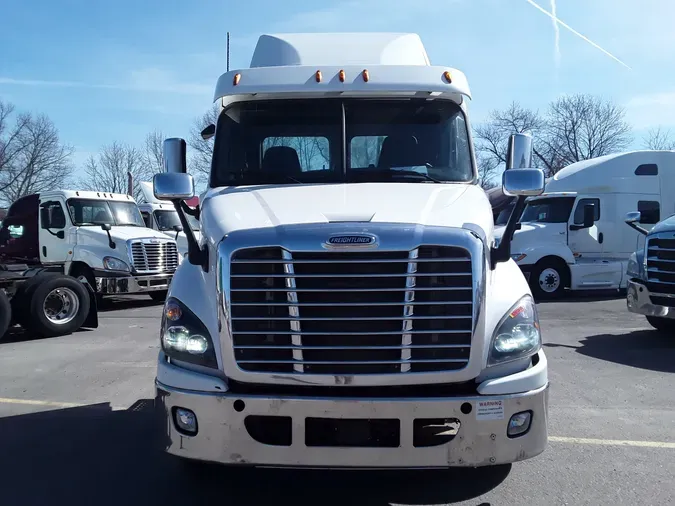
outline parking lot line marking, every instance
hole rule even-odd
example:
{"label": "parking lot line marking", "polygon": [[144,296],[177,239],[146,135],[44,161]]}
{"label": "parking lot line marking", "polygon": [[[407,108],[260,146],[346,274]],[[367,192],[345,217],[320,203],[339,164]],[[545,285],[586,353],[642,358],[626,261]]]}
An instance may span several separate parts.
{"label": "parking lot line marking", "polygon": [[85,404],[73,403],[60,402],[39,400],[21,399],[7,398],[0,398],[0,403],[11,404],[35,405],[40,406],[44,406],[64,408],[68,408],[81,407],[86,406]]}
{"label": "parking lot line marking", "polygon": [[675,443],[669,442],[647,441],[615,440],[607,439],[585,438],[550,436],[549,441],[555,442],[575,444],[603,445],[610,446],[629,446],[636,447],[659,448],[675,449]]}

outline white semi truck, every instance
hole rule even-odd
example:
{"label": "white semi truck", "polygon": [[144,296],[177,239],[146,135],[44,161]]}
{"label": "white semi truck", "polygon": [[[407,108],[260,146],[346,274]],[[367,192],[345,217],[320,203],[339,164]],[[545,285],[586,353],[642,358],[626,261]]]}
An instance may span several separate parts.
{"label": "white semi truck", "polygon": [[[421,40],[414,34],[265,34],[259,39],[250,67],[221,75],[213,98],[223,106],[216,126],[205,129],[204,136],[216,136],[209,186],[200,197],[201,240],[197,243],[181,207],[194,193],[193,179],[186,171],[186,144],[181,138],[164,141],[165,172],[154,176],[154,196],[173,202],[187,233],[189,255],[175,273],[163,311],[156,383],[156,405],[167,452],[185,459],[239,465],[382,468],[489,466],[525,460],[543,452],[547,444],[548,378],[536,307],[523,274],[510,256],[509,243],[517,221],[512,220],[499,247],[495,247],[491,207],[478,181],[468,117],[469,86],[462,71],[430,64]],[[518,196],[515,213],[519,217],[527,197],[544,191],[544,172],[531,168],[531,137],[514,134],[502,183],[507,193]]]}
{"label": "white semi truck", "polygon": [[178,254],[176,241],[159,232],[146,228],[135,200],[130,195],[91,191],[55,190],[26,196],[13,203],[0,229],[0,256],[35,267],[39,266],[86,281],[98,295],[148,293],[154,300],[164,300],[174,272],[181,260]]}
{"label": "white semi truck", "polygon": [[[574,163],[564,168],[547,181],[545,194],[530,198],[520,220],[521,224],[512,241],[513,258],[528,278],[535,297],[552,298],[561,296],[567,287],[573,290],[624,289],[628,283],[626,273],[629,256],[644,243],[644,237],[624,225],[626,213],[637,210],[641,213],[641,226],[648,230],[664,216],[674,212],[672,195],[675,191],[675,174],[670,169],[675,163],[675,151],[642,150],[608,155]],[[504,226],[498,226],[495,231],[496,239],[500,240]]]}

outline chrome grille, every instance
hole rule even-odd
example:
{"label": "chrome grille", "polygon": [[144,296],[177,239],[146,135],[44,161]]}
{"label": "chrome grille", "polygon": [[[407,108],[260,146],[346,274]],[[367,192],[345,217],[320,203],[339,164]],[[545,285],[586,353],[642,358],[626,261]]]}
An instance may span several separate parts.
{"label": "chrome grille", "polygon": [[[675,294],[675,234],[671,233],[665,234],[656,234],[647,238],[647,269],[648,287],[650,291],[654,293],[652,300],[660,294]],[[660,297],[658,302],[651,300],[655,303],[662,304]],[[671,305],[673,301],[669,304],[663,305]]]}
{"label": "chrome grille", "polygon": [[230,311],[235,358],[241,369],[254,372],[344,375],[447,371],[463,369],[469,361],[473,322],[472,264],[469,252],[461,248],[445,246],[422,246],[411,251],[309,252],[290,252],[278,247],[241,249],[232,254],[230,269]]}
{"label": "chrome grille", "polygon": [[138,273],[173,273],[177,269],[178,263],[178,253],[176,243],[167,241],[150,242],[146,240],[136,240],[131,242],[130,246],[130,250],[132,261],[134,271]]}

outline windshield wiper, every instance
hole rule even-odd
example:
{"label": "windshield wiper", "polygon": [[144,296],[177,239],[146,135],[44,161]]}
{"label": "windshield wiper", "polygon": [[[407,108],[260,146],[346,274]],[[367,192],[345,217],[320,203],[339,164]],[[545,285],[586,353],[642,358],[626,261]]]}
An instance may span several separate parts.
{"label": "windshield wiper", "polygon": [[398,177],[407,178],[416,178],[424,181],[436,183],[444,183],[444,181],[439,180],[432,177],[427,174],[409,170],[384,169],[382,170],[372,171],[368,170],[363,172],[364,176],[365,175],[388,176],[392,178]]}

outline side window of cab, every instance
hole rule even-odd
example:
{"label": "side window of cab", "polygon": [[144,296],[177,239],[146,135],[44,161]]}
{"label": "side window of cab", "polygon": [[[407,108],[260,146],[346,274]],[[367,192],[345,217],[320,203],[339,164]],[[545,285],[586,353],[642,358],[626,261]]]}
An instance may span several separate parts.
{"label": "side window of cab", "polygon": [[49,201],[41,204],[40,208],[40,225],[42,229],[63,229],[67,226],[65,213],[60,202],[56,201]]}
{"label": "side window of cab", "polygon": [[144,221],[146,227],[149,228],[153,228],[152,225],[152,218],[151,214],[147,211],[141,211],[141,214]]}

